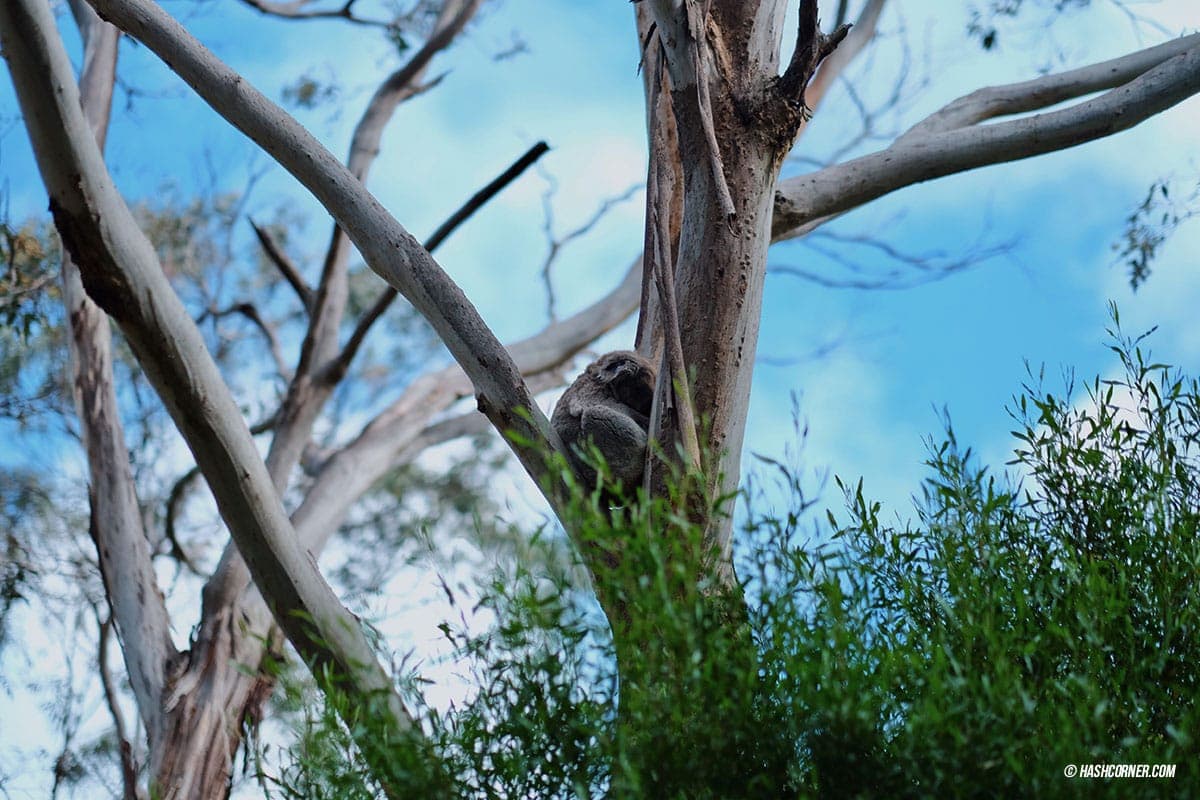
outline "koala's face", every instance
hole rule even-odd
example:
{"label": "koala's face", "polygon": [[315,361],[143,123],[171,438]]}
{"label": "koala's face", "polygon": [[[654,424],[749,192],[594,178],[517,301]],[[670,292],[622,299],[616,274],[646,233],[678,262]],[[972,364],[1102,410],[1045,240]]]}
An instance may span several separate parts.
{"label": "koala's face", "polygon": [[645,416],[649,416],[653,400],[655,377],[654,371],[642,358],[631,352],[620,351],[607,354],[592,365],[589,370],[598,381],[607,386],[615,398],[630,408]]}

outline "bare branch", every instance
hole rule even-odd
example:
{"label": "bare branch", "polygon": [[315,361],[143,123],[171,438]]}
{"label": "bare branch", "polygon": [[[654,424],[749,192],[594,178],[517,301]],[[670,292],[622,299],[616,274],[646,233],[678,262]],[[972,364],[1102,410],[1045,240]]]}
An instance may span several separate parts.
{"label": "bare branch", "polygon": [[351,23],[364,26],[391,29],[395,27],[394,22],[387,20],[376,20],[355,16],[352,10],[356,0],[347,0],[337,8],[312,10],[308,8],[315,0],[290,0],[290,2],[272,2],[272,0],[240,0],[246,5],[266,15],[288,19],[307,20],[336,18],[345,20]]}
{"label": "bare branch", "polygon": [[[436,229],[424,243],[425,250],[431,253],[463,223],[546,153],[550,147],[543,141],[539,141],[502,173],[477,192]],[[397,290],[390,286],[385,288],[369,310],[359,321],[342,351],[326,371],[327,380],[337,381],[345,374],[371,327],[382,315],[398,295]]]}
{"label": "bare branch", "polygon": [[[393,463],[405,463],[425,449],[463,437],[483,435],[492,429],[485,416],[473,411],[452,416],[427,424],[410,443],[402,448]],[[531,391],[537,394],[556,388],[562,387],[566,381],[565,376],[556,370],[547,370],[527,376]]]}
{"label": "bare branch", "polygon": [[258,328],[267,340],[270,352],[278,373],[285,381],[291,378],[291,370],[283,359],[281,347],[278,337],[274,329],[261,315],[256,306],[248,302],[241,302],[224,309],[212,308],[205,312],[206,316],[217,319],[234,314],[238,314],[246,318]]}
{"label": "bare branch", "polygon": [[806,88],[820,65],[838,46],[850,31],[850,25],[842,24],[827,35],[821,32],[819,28],[817,0],[801,0],[797,36],[797,43],[790,62],[778,83],[782,94],[806,107]]}
{"label": "bare branch", "polygon": [[[1193,34],[1114,59],[1061,73],[1014,84],[982,88],[952,102],[916,125],[898,139],[897,143],[923,138],[932,134],[965,128],[990,119],[1039,110],[1096,92],[1122,87],[1175,57],[1194,53],[1200,45],[1200,34]],[[1186,80],[1188,66],[1180,66],[1174,71],[1175,77]],[[1151,86],[1161,91],[1171,87]]]}
{"label": "bare branch", "polygon": [[837,27],[845,23],[847,18],[849,1],[847,0],[839,0],[838,8],[836,13],[834,26]]}
{"label": "bare branch", "polygon": [[[334,224],[312,307],[310,322],[301,345],[299,363],[279,415],[279,424],[268,451],[267,464],[275,484],[285,488],[290,472],[296,464],[333,386],[318,375],[340,351],[338,342],[348,294],[347,274],[350,245],[345,228]],[[378,153],[383,130],[398,105],[422,91],[421,80],[434,56],[450,45],[478,9],[483,0],[444,0],[430,37],[411,59],[382,83],[369,102],[353,133],[347,165],[348,174],[363,184]],[[248,85],[241,101],[250,99],[257,112],[267,118],[276,115],[289,120],[294,137],[276,137],[278,147],[313,146],[321,150],[323,162],[333,161],[326,151],[292,119]],[[162,13],[160,21],[175,31],[166,33],[167,40],[178,34],[191,41],[200,62],[193,78],[212,86],[205,62],[237,81],[245,81],[219,62],[169,17]],[[377,247],[375,262],[394,261],[388,241],[400,241],[398,230],[374,242]],[[306,169],[314,176],[323,170],[300,158],[288,169]],[[345,208],[361,215],[369,207],[351,202]],[[369,265],[372,259],[356,240]],[[372,197],[370,206],[382,210]],[[336,170],[346,173],[339,163]]]}
{"label": "bare branch", "polygon": [[[846,69],[875,37],[880,17],[887,0],[869,0],[843,40],[837,47],[819,66],[804,92],[804,101],[810,109],[816,109],[820,104],[835,81],[844,74]],[[835,30],[845,27],[846,4],[843,0],[839,7]]]}
{"label": "bare branch", "polygon": [[[170,638],[169,617],[157,581],[143,524],[115,390],[110,326],[103,312],[86,296],[80,272],[89,268],[65,247],[62,268],[63,293],[72,362],[72,389],[89,470],[90,526],[113,614],[125,642],[124,655],[131,686],[152,747],[160,739],[162,722],[157,703],[165,684],[165,664],[176,652]],[[114,83],[119,31],[100,20],[89,6],[77,3],[72,9],[84,39],[83,95],[76,95],[71,81],[80,140],[94,148],[98,160],[105,141]],[[4,52],[14,76],[19,49],[10,50],[7,44],[8,30],[4,30]]]}
{"label": "bare branch", "polygon": [[620,194],[606,198],[602,201],[590,217],[578,226],[562,236],[556,236],[553,231],[554,219],[552,200],[558,184],[546,176],[552,185],[543,196],[544,231],[549,246],[541,267],[540,272],[547,294],[547,315],[552,320],[556,319],[555,300],[551,279],[552,267],[568,244],[590,233],[614,207],[628,200],[642,188],[641,184],[634,184]]}
{"label": "bare branch", "polygon": [[294,290],[304,306],[305,310],[311,312],[313,300],[313,290],[306,282],[293,262],[274,240],[269,231],[256,223],[253,219],[247,218],[267,257],[277,268],[285,280]]}
{"label": "bare branch", "polygon": [[97,659],[97,666],[106,704],[112,718],[119,751],[124,800],[138,800],[138,771],[124,717],[119,705],[118,694],[109,666],[108,651],[113,623],[112,617],[101,620],[98,609],[93,608],[99,632]]}
{"label": "bare branch", "polygon": [[[951,104],[900,138],[887,149],[806,175],[782,181],[777,188],[773,232],[775,239],[787,237],[789,229],[824,216],[848,210],[908,185],[986,165],[1020,159],[1066,148],[1121,132],[1200,92],[1200,33],[1118,59],[1008,87],[984,89]],[[972,124],[999,114],[1033,110],[1116,85],[1108,92],[1065,109],[988,125]]]}
{"label": "bare branch", "polygon": [[483,0],[446,0],[431,36],[405,65],[388,76],[373,95],[353,134],[347,165],[352,173],[364,181],[372,163],[378,154],[383,129],[399,104],[418,93],[420,79],[435,56],[450,45],[477,11]]}
{"label": "bare branch", "polygon": [[176,561],[194,574],[199,575],[203,574],[190,559],[179,541],[177,529],[177,523],[179,507],[187,493],[201,475],[199,467],[192,467],[173,484],[167,499],[164,526],[164,536],[171,549],[170,554]]}
{"label": "bare branch", "polygon": [[[159,7],[142,0],[94,0],[94,5],[154,51],[220,113],[270,153],[317,197],[352,239],[370,267],[404,295],[429,322],[473,382],[480,406],[499,429],[520,434],[510,442],[525,467],[537,480],[546,475],[545,453],[561,449],[545,415],[536,408],[515,364],[459,288],[416,241],[363,186],[360,180],[337,160],[299,124],[219,60]],[[557,496],[549,486],[546,494]]]}
{"label": "bare branch", "polygon": [[[769,272],[797,277],[827,288],[844,289],[903,290],[937,281],[996,257],[1011,252],[1014,245],[1011,241],[988,245],[978,242],[959,257],[951,258],[944,252],[909,252],[875,236],[864,234],[843,234],[828,230],[821,230],[804,238],[804,245],[845,269],[850,277],[840,278],[825,273],[788,265],[770,265]],[[879,270],[871,268],[847,252],[847,246],[871,250],[900,266],[879,274]],[[834,242],[837,246],[828,248],[821,243],[822,239]]]}

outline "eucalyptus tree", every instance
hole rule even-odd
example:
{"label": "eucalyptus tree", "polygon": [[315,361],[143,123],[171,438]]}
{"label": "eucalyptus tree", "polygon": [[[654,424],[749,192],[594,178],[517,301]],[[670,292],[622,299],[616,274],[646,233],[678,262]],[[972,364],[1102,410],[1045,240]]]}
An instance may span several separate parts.
{"label": "eucalyptus tree", "polygon": [[[282,631],[306,662],[348,695],[390,720],[396,736],[421,736],[358,624],[325,583],[313,560],[371,485],[429,445],[491,423],[576,537],[580,529],[564,511],[574,487],[562,468],[562,446],[533,398],[578,351],[638,310],[637,350],[660,362],[646,488],[661,495],[673,460],[700,476],[683,509],[705,531],[704,558],[695,560],[688,580],[736,601],[729,499],[736,494],[770,244],[810,233],[833,218],[912,184],[996,163],[1033,157],[1118,133],[1200,92],[1200,35],[1177,38],[1115,59],[1010,85],[984,87],[948,103],[877,151],[781,180],[781,167],[834,85],[874,42],[887,0],[839,4],[822,27],[816,0],[802,1],[791,27],[786,0],[641,0],[634,8],[646,102],[649,160],[643,253],[615,288],[582,311],[524,340],[503,344],[434,257],[366,188],[385,125],[402,102],[434,84],[427,70],[478,13],[483,0],[451,0],[417,4],[428,15],[423,44],[380,83],[358,122],[344,163],[249,81],[222,62],[162,8],[145,0],[76,0],[71,7],[84,38],[83,71],[75,77],[46,0],[6,0],[0,7],[4,54],[64,247],[63,298],[67,305],[76,402],[90,473],[91,531],[146,741],[145,765],[138,763],[139,741],[123,748],[126,796],[136,796],[142,766],[157,797],[217,797],[227,791],[244,720],[256,718],[272,681],[259,667]],[[260,228],[264,250],[292,291],[304,322],[297,363],[280,365],[287,391],[259,432],[270,436],[265,458],[218,367],[102,161],[119,37],[131,37],[159,56],[211,107],[297,179],[327,210],[334,224],[319,276],[312,284]],[[108,321],[114,321],[191,451],[229,532],[230,542],[203,586],[200,624],[186,650],[173,645],[128,459],[115,389]],[[344,383],[368,333],[398,296],[427,320],[456,363],[418,376],[356,436],[323,455],[303,482],[298,469],[337,388]],[[354,6],[249,1],[257,9],[284,17],[328,16],[397,33],[399,24],[360,18]],[[354,320],[348,320],[352,248],[385,284]],[[621,625],[622,599],[600,596],[621,648],[653,648],[645,627]],[[620,552],[578,541],[592,571],[609,569]],[[482,415],[445,416],[459,399],[473,396]]]}

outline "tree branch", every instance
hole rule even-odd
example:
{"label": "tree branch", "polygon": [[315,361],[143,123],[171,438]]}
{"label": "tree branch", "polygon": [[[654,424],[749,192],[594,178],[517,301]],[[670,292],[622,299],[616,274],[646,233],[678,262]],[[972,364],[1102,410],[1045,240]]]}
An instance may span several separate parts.
{"label": "tree branch", "polygon": [[121,770],[124,800],[138,800],[138,771],[124,717],[119,704],[118,693],[109,666],[108,651],[113,622],[112,616],[101,621],[98,609],[93,608],[98,626],[98,638],[97,667],[107,707],[112,718],[118,747]]}
{"label": "tree branch", "polygon": [[[299,363],[279,415],[280,423],[271,442],[267,457],[268,468],[277,487],[284,488],[290,473],[311,436],[312,428],[332,389],[330,384],[317,380],[317,374],[338,355],[340,331],[348,294],[347,267],[350,248],[345,229],[334,224],[312,305],[309,324],[301,345]],[[423,90],[420,80],[434,56],[449,45],[478,10],[482,0],[443,0],[433,31],[425,43],[405,65],[385,79],[370,100],[353,133],[347,164],[350,174],[363,184],[378,152],[383,130],[398,105]],[[236,75],[193,40],[202,57],[229,75]],[[266,101],[262,111],[288,118],[282,110]],[[188,38],[188,34],[164,13],[160,17]],[[293,128],[314,144],[314,140],[292,120]],[[250,86],[246,95],[262,97]]]}
{"label": "tree branch", "polygon": [[551,321],[557,318],[556,305],[551,276],[553,266],[567,245],[591,232],[607,215],[615,206],[628,200],[642,188],[642,184],[634,184],[618,195],[607,197],[601,202],[589,218],[573,229],[561,236],[555,236],[554,229],[553,201],[557,188],[557,183],[547,177],[550,185],[543,197],[543,229],[548,247],[540,272],[547,293],[547,314]]}
{"label": "tree branch", "polygon": [[[165,684],[165,665],[176,653],[170,637],[170,621],[155,573],[140,509],[114,385],[110,326],[103,312],[86,296],[80,272],[90,267],[64,248],[62,280],[71,358],[72,390],[89,471],[90,532],[93,537],[113,616],[125,642],[123,653],[133,693],[151,745],[157,744],[163,730],[158,701]],[[119,31],[100,20],[87,4],[72,3],[72,10],[84,40],[83,95],[75,95],[77,106],[74,111],[84,127],[77,134],[94,148],[98,160],[107,132],[116,67]],[[5,44],[5,57],[12,62],[21,51],[9,51]]]}
{"label": "tree branch", "polygon": [[[985,89],[956,101],[913,128],[887,149],[806,175],[781,181],[777,188],[772,238],[787,238],[791,229],[827,215],[843,212],[908,185],[986,165],[1015,160],[1063,149],[1121,132],[1200,92],[1200,33],[1128,56],[1066,73],[1004,87]],[[973,124],[1001,113],[1034,110],[1116,85],[1100,96],[1060,110],[988,125]]]}
{"label": "tree branch", "polygon": [[164,525],[165,537],[171,549],[170,555],[194,574],[199,575],[203,574],[189,558],[178,538],[177,525],[179,507],[195,480],[201,476],[198,467],[192,467],[173,484],[167,498]]}
{"label": "tree branch", "polygon": [[782,95],[806,107],[806,88],[822,61],[834,51],[849,32],[851,26],[842,24],[827,35],[822,33],[819,28],[817,0],[801,0],[796,45],[790,62],[779,82]]}
{"label": "tree branch", "polygon": [[[432,253],[464,222],[533,164],[544,154],[549,151],[549,147],[543,140],[532,147],[502,173],[477,192],[434,231],[424,244],[425,251]],[[336,383],[345,374],[371,327],[382,315],[399,294],[390,286],[383,290],[366,314],[360,319],[342,351],[326,371],[327,379]]]}
{"label": "tree branch", "polygon": [[235,314],[239,314],[251,322],[266,338],[272,359],[280,376],[286,381],[290,379],[291,372],[283,358],[279,339],[274,329],[261,315],[256,306],[248,302],[241,302],[224,309],[211,309],[205,313],[215,319]]}
{"label": "tree branch", "polygon": [[1195,50],[1200,44],[1200,33],[1175,39],[1125,56],[1060,73],[1009,85],[981,88],[952,102],[914,126],[897,140],[916,139],[935,133],[964,128],[990,119],[1038,110],[1093,93],[1123,86],[1169,60]]}
{"label": "tree branch", "polygon": [[267,230],[248,217],[247,219],[268,258],[277,268],[285,280],[293,289],[301,301],[306,311],[311,313],[313,302],[313,290],[306,282],[294,263],[278,245]]}
{"label": "tree branch", "polygon": [[335,9],[307,10],[313,0],[292,0],[288,2],[273,2],[269,0],[241,0],[244,4],[266,15],[289,19],[305,20],[334,18],[343,19],[351,23],[364,26],[391,29],[395,27],[393,22],[386,20],[373,20],[355,16],[352,10],[356,0],[348,0]]}
{"label": "tree branch", "polygon": [[[805,90],[804,101],[809,108],[815,110],[820,104],[837,78],[843,75],[846,69],[875,37],[880,16],[887,0],[869,0],[843,40],[837,47],[819,66]],[[840,5],[835,30],[844,27],[845,4],[844,0]]]}
{"label": "tree branch", "polygon": [[327,667],[345,689],[364,699],[384,697],[392,724],[403,731],[413,726],[392,686],[390,677],[379,665],[357,619],[342,606],[301,548],[239,411],[199,333],[167,281],[153,249],[113,185],[81,111],[69,61],[54,28],[53,17],[45,0],[16,0],[0,4],[0,38],[40,170],[51,198],[50,207],[66,248],[78,260],[88,293],[115,319],[204,473],[222,516],[282,629],[315,672]]}

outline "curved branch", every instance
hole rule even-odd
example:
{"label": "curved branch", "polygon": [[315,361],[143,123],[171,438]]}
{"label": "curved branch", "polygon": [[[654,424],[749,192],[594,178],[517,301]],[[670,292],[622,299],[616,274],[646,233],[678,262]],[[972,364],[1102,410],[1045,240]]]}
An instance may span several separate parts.
{"label": "curved branch", "polygon": [[281,378],[286,381],[291,378],[291,371],[284,360],[280,343],[278,336],[272,325],[265,320],[255,305],[249,302],[241,302],[224,309],[210,309],[205,315],[218,319],[234,314],[239,314],[251,322],[263,335],[267,342],[272,359]]}
{"label": "curved branch", "polygon": [[898,141],[961,128],[999,117],[1034,111],[1089,94],[1119,87],[1135,79],[1166,61],[1195,49],[1200,43],[1200,33],[1169,41],[1125,56],[1057,74],[1009,85],[982,88],[952,102],[916,125],[903,135]]}
{"label": "curved branch", "polygon": [[365,181],[366,175],[379,151],[382,132],[398,105],[421,91],[419,81],[434,57],[450,45],[478,10],[483,0],[446,0],[436,21],[433,33],[408,62],[386,78],[373,95],[353,134],[347,164],[356,177]]}
{"label": "curved branch", "polygon": [[[1011,86],[981,90],[948,106],[911,130],[886,149],[806,175],[781,181],[777,189],[772,238],[788,238],[791,229],[828,215],[846,211],[908,185],[991,164],[1016,160],[1063,149],[1121,132],[1200,92],[1200,33],[1122,58],[1066,73]],[[1118,86],[1097,97],[1060,110],[990,125],[973,124],[1000,114],[1041,108],[1112,85]]]}
{"label": "curved branch", "polygon": [[[285,488],[288,476],[310,438],[314,423],[331,392],[330,384],[314,381],[338,354],[338,340],[348,295],[347,267],[350,249],[346,229],[335,223],[311,307],[310,321],[301,345],[299,363],[279,415],[280,422],[267,454],[267,466],[277,487]],[[350,175],[363,184],[378,153],[383,129],[400,103],[428,88],[419,83],[434,56],[449,45],[477,11],[482,0],[443,0],[432,34],[407,63],[392,74],[377,88],[353,133],[347,164]],[[289,141],[305,149],[321,146],[281,110],[247,85],[242,99],[263,104],[255,110],[287,119],[303,136]],[[200,60],[220,69],[227,80],[243,80],[218,61],[163,12],[158,16],[197,48]],[[201,81],[212,79],[207,66],[200,66]],[[349,205],[361,214],[365,207],[352,200]],[[300,156],[299,163],[309,170],[315,166]],[[369,264],[372,260],[360,247]]]}
{"label": "curved branch", "polygon": [[204,575],[189,558],[178,538],[177,526],[178,514],[182,501],[196,480],[201,477],[198,467],[192,467],[172,485],[167,497],[164,525],[165,537],[170,547],[170,555],[195,575]]}
{"label": "curved branch", "polygon": [[508,440],[521,462],[553,504],[557,501],[558,489],[542,483],[548,476],[545,454],[562,449],[544,414],[536,406],[513,360],[460,289],[402,225],[387,212],[356,177],[298,123],[205,48],[161,8],[144,0],[90,0],[93,6],[160,56],[212,107],[261,146],[316,196],[356,245],[369,266],[407,298],[429,322],[473,383],[480,407],[501,432],[516,434]]}

